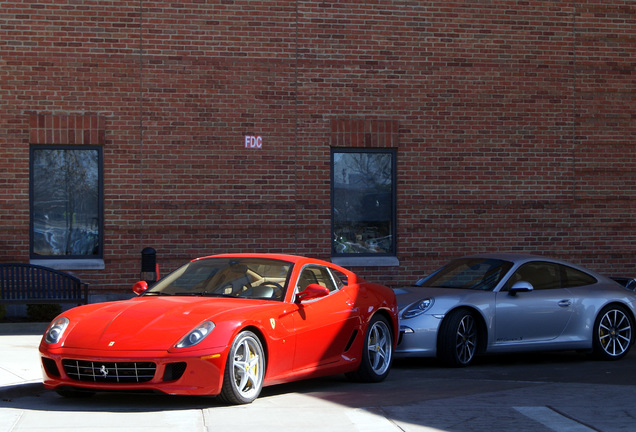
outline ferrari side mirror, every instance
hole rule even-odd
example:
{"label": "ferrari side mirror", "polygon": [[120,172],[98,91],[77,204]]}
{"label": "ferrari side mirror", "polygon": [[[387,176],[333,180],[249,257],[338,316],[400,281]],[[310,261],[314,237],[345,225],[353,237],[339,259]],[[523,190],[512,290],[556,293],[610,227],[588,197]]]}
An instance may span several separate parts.
{"label": "ferrari side mirror", "polygon": [[329,290],[325,287],[318,284],[312,283],[307,286],[304,291],[297,294],[296,299],[297,302],[301,302],[317,298],[324,297],[329,295]]}
{"label": "ferrari side mirror", "polygon": [[140,295],[144,293],[148,288],[148,285],[146,281],[140,281],[134,284],[132,289],[135,294]]}

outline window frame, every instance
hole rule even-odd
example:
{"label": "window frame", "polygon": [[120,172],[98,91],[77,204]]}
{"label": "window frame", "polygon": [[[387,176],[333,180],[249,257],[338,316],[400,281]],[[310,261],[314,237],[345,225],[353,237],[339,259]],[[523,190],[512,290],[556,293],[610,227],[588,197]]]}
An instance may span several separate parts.
{"label": "window frame", "polygon": [[[31,263],[45,265],[53,268],[76,269],[90,268],[93,269],[104,269],[103,259],[104,255],[104,182],[103,147],[99,145],[73,145],[37,144],[30,146],[29,153],[29,255]],[[98,230],[98,250],[97,254],[89,255],[43,255],[34,253],[34,247],[35,209],[34,202],[35,172],[34,168],[35,156],[35,151],[52,150],[97,151],[97,159],[98,179],[97,184],[98,192],[97,206],[98,220],[97,224]]]}
{"label": "window frame", "polygon": [[[397,258],[397,148],[376,148],[358,147],[352,148],[336,147],[332,147],[330,154],[330,213],[331,219],[330,236],[330,253],[332,258],[332,262],[342,265],[361,265],[392,266],[399,265]],[[339,153],[386,154],[391,156],[391,209],[390,213],[391,221],[391,243],[390,252],[383,253],[379,252],[361,253],[338,253],[334,250],[333,243],[335,236],[335,164],[335,155]]]}

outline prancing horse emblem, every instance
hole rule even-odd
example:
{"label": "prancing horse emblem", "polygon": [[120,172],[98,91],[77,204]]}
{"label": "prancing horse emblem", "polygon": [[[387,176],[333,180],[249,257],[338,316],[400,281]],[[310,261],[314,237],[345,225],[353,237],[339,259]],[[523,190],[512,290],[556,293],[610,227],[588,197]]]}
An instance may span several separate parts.
{"label": "prancing horse emblem", "polygon": [[99,372],[101,373],[104,378],[107,378],[109,372],[105,365],[102,365]]}

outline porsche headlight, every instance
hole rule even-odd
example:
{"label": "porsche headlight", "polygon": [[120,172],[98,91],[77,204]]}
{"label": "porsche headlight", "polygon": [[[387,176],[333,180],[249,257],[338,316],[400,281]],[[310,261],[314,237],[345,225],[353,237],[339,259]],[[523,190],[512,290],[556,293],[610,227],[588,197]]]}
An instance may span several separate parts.
{"label": "porsche headlight", "polygon": [[415,317],[424,313],[429,310],[432,306],[434,302],[434,298],[425,298],[414,303],[404,310],[402,314],[402,318],[406,319]]}
{"label": "porsche headlight", "polygon": [[59,317],[51,324],[45,334],[45,342],[49,344],[55,344],[59,342],[63,335],[70,321],[65,317]]}
{"label": "porsche headlight", "polygon": [[174,346],[177,348],[186,348],[194,346],[201,342],[204,338],[208,336],[215,327],[214,323],[210,321],[205,321],[191,331]]}

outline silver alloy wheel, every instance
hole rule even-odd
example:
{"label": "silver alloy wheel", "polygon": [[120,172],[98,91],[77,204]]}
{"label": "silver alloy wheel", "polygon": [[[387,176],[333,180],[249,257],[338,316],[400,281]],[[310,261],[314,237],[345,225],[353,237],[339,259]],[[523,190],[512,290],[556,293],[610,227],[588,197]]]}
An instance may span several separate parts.
{"label": "silver alloy wheel", "polygon": [[602,317],[599,322],[598,329],[598,339],[603,350],[610,356],[614,357],[623,355],[629,349],[632,338],[632,329],[631,322],[627,315],[620,309],[609,309]]}
{"label": "silver alloy wheel", "polygon": [[263,353],[259,341],[252,335],[248,333],[238,336],[241,337],[232,353],[231,351],[231,368],[233,375],[233,383],[237,392],[246,400],[253,400],[261,390],[264,374]]}
{"label": "silver alloy wheel", "polygon": [[475,356],[477,344],[477,328],[475,320],[473,316],[469,314],[465,314],[462,318],[457,328],[456,339],[456,352],[458,360],[463,364],[469,364]]}
{"label": "silver alloy wheel", "polygon": [[367,343],[370,366],[374,373],[378,375],[383,375],[389,368],[391,364],[392,354],[392,343],[391,332],[384,320],[379,320],[374,322],[368,333],[368,339]]}

